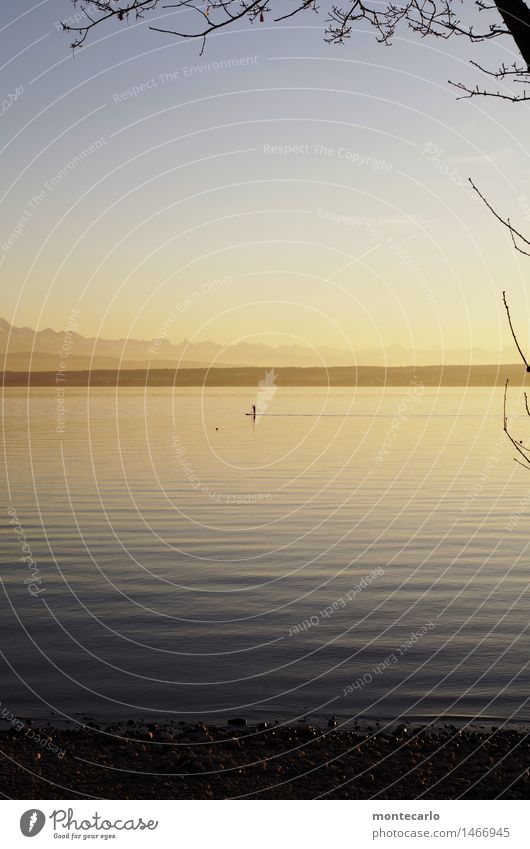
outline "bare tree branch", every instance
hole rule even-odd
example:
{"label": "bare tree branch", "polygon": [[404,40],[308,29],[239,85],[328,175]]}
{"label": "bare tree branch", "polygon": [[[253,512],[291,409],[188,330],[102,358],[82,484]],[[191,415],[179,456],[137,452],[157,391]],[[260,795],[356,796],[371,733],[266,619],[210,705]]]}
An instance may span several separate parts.
{"label": "bare tree branch", "polygon": [[497,220],[505,227],[508,229],[515,249],[520,253],[526,256],[530,256],[530,251],[525,250],[517,244],[517,239],[530,248],[530,241],[525,237],[516,229],[512,225],[509,219],[503,219],[496,211],[478,189],[470,177],[468,178],[469,182],[474,190]]}
{"label": "bare tree branch", "polygon": [[[378,42],[389,45],[400,27],[406,27],[423,38],[429,36],[448,39],[454,36],[464,37],[474,44],[503,37],[511,38],[524,62],[507,67],[503,63],[496,72],[486,69],[476,62],[471,63],[479,72],[503,82],[521,83],[530,89],[530,7],[522,0],[473,0],[408,0],[404,2],[365,2],[361,0],[346,0],[342,6],[330,0],[325,14],[325,40],[331,44],[341,44],[350,37],[356,25],[363,22],[373,26]],[[198,0],[176,0],[172,3],[165,3],[161,0],[91,0],[90,9],[80,0],[70,0],[82,12],[87,20],[72,26],[65,21],[63,29],[74,34],[73,49],[82,46],[93,29],[114,20],[122,22],[131,18],[140,19],[159,9],[172,9],[179,18],[178,26],[150,27],[152,31],[184,38],[201,39],[203,49],[208,35],[229,26],[236,26],[242,19],[263,22],[270,13],[272,22],[279,23],[303,13],[320,11],[315,0],[290,0],[292,6],[286,12],[284,0],[213,0],[209,3]],[[450,83],[463,92],[463,97],[490,96],[518,102],[530,99],[530,94],[487,90],[480,86],[458,82]],[[477,27],[479,14],[491,18],[482,27]]]}
{"label": "bare tree branch", "polygon": [[512,321],[506,297],[505,291],[503,291],[503,300],[507,315],[510,328],[515,344],[524,363],[526,367],[526,371],[530,373],[530,366],[525,356],[519,343],[513,327]]}
{"label": "bare tree branch", "polygon": [[[525,462],[521,462],[517,457],[513,459],[525,468],[530,471],[530,449],[523,446],[522,440],[516,440],[509,431],[507,412],[507,393],[509,381],[507,378],[505,385],[504,394],[503,428],[510,441],[517,451],[523,458]],[[503,292],[503,299],[510,327],[515,344],[525,364],[527,372],[530,372],[530,367],[517,339],[513,326],[505,292]],[[528,416],[530,416],[527,393],[524,391],[525,407]]]}
{"label": "bare tree branch", "polygon": [[523,446],[522,448],[522,441],[517,441],[511,434],[508,427],[507,406],[507,392],[509,381],[507,378],[505,385],[504,396],[504,431],[517,452],[523,457],[524,463],[516,458],[514,458],[516,462],[520,463],[525,469],[530,470],[530,449],[527,449]]}

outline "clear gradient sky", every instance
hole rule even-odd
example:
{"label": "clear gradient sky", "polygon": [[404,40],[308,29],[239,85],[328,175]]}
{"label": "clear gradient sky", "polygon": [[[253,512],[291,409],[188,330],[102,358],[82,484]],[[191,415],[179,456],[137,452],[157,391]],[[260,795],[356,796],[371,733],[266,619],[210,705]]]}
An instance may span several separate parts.
{"label": "clear gradient sky", "polygon": [[464,185],[468,174],[513,222],[530,231],[530,118],[527,106],[486,99],[460,101],[446,80],[479,80],[468,58],[495,65],[513,60],[510,40],[473,47],[465,41],[418,40],[405,30],[390,49],[377,45],[372,31],[362,26],[343,48],[323,43],[323,19],[312,15],[292,19],[287,25],[247,24],[211,37],[201,58],[198,43],[150,32],[146,22],[103,28],[73,57],[57,22],[75,11],[68,0],[3,0],[0,13],[2,84],[0,276],[2,281],[0,314],[14,324],[61,329],[73,308],[79,309],[79,332],[87,336],[152,338],[166,325],[170,340],[257,341],[359,349],[403,345],[409,349],[482,347],[495,350],[511,344],[502,309],[501,291],[507,288],[523,334],[528,330],[530,261],[515,253],[506,234]]}

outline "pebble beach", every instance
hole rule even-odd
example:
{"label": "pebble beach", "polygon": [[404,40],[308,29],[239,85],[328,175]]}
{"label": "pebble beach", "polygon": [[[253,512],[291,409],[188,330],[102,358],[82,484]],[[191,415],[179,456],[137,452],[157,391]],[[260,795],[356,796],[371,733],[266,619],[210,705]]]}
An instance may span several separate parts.
{"label": "pebble beach", "polygon": [[21,720],[19,724],[0,731],[0,771],[4,798],[22,799],[233,799],[237,798],[270,799],[528,799],[530,795],[530,736],[526,730],[494,726],[418,725],[411,727],[401,724],[390,728],[377,722],[362,728],[342,725],[333,718],[321,726],[307,722],[292,724],[249,723],[243,718],[235,718],[223,726],[195,722],[160,724],[133,720],[108,725],[91,722],[62,728]]}

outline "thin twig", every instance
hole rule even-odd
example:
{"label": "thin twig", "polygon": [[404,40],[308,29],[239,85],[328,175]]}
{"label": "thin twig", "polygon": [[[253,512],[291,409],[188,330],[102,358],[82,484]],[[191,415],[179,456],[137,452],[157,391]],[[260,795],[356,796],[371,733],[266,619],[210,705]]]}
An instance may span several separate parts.
{"label": "thin twig", "polygon": [[511,332],[516,346],[524,363],[526,367],[526,371],[530,373],[530,366],[520,346],[515,333],[513,326],[509,309],[506,298],[506,294],[503,290],[503,300],[505,307]]}
{"label": "thin twig", "polygon": [[503,428],[510,441],[517,451],[523,458],[526,464],[528,464],[527,468],[530,468],[530,458],[524,451],[530,451],[530,449],[522,448],[522,441],[517,442],[510,433],[508,428],[507,411],[506,412],[507,404],[507,392],[509,380],[507,379],[505,384],[504,397],[504,424]]}
{"label": "thin twig", "polygon": [[526,251],[517,245],[515,240],[515,236],[530,248],[530,240],[525,237],[511,225],[510,221],[502,218],[491,205],[474,184],[471,178],[468,179],[473,189],[498,221],[509,230],[515,249],[519,252],[526,256],[530,256],[530,251]]}

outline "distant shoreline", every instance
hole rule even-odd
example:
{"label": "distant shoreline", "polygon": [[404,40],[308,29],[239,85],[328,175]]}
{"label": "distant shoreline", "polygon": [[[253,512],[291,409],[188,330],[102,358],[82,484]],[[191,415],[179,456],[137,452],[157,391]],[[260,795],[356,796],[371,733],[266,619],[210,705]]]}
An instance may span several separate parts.
{"label": "distant shoreline", "polygon": [[[472,386],[503,386],[506,380],[517,386],[525,385],[528,381],[524,366],[517,364],[504,365],[448,365],[385,367],[368,366],[319,368],[307,367],[274,367],[277,376],[275,382],[278,387],[336,387],[371,386],[375,387],[408,386],[415,383],[427,387],[451,386],[455,387]],[[87,386],[113,387],[120,386],[160,387],[165,386],[185,387],[202,386],[215,387],[256,386],[263,379],[267,369],[263,367],[222,367],[210,369],[204,368],[111,370],[101,369],[57,372],[45,371],[5,371],[1,373],[1,382],[4,387]]]}

